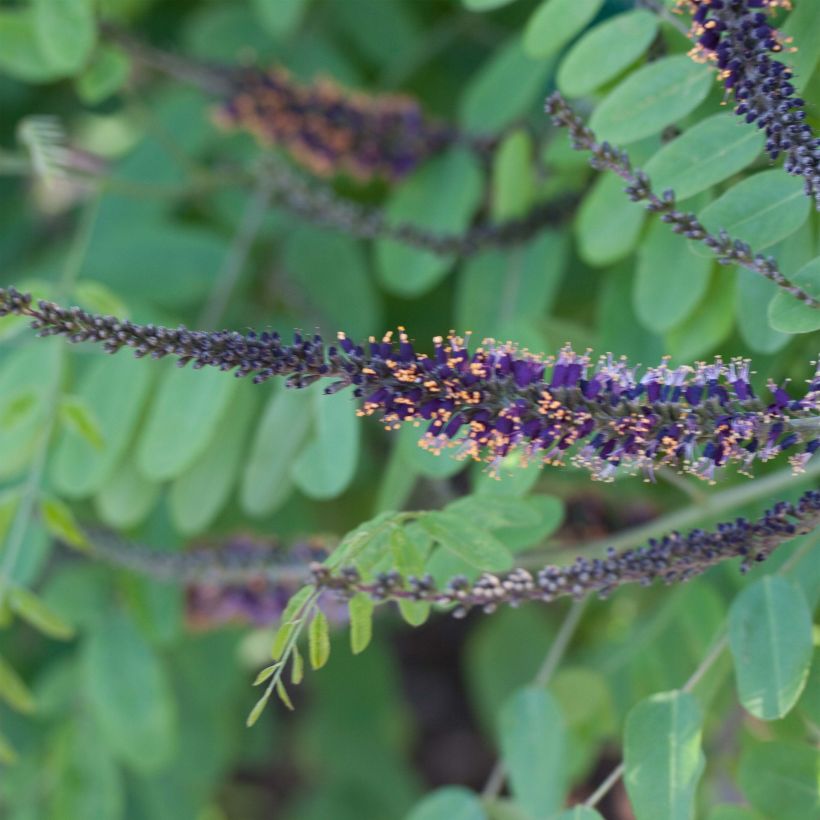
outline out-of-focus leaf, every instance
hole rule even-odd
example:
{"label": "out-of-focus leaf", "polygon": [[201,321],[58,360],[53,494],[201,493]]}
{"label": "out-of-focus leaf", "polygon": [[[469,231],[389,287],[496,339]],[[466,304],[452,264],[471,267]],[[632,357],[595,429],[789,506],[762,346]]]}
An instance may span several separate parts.
{"label": "out-of-focus leaf", "polygon": [[53,63],[41,49],[35,26],[35,14],[32,8],[21,7],[0,10],[0,72],[27,82],[37,83],[50,82],[64,75],[64,71],[60,66]]}
{"label": "out-of-focus leaf", "polygon": [[790,335],[772,328],[768,319],[769,306],[780,290],[774,283],[747,269],[739,267],[735,268],[737,299],[735,311],[738,329],[743,340],[755,353],[773,353],[783,348],[790,340]]}
{"label": "out-of-focus leaf", "polygon": [[191,367],[181,368],[174,367],[165,373],[159,386],[137,445],[137,464],[140,471],[150,480],[165,480],[179,476],[204,453],[216,434],[232,396],[238,385],[238,381],[215,368],[196,370]]}
{"label": "out-of-focus leaf", "polygon": [[18,761],[18,757],[14,748],[2,733],[0,733],[0,763],[10,766]]}
{"label": "out-of-focus leaf", "polygon": [[[756,252],[768,247],[797,231],[807,219],[810,209],[809,199],[804,194],[802,179],[784,174],[779,168],[757,173],[739,182],[710,204],[698,216],[709,232],[716,233],[722,228],[732,236],[750,244]],[[692,242],[693,252],[711,256],[711,251],[700,243]]]}
{"label": "out-of-focus leaf", "polygon": [[735,667],[738,692],[742,704],[752,715],[763,720],[773,720],[785,716],[796,703],[806,683],[812,655],[812,618],[802,592],[795,586],[779,576],[766,576],[745,589],[735,600],[729,612],[729,640]]}
{"label": "out-of-focus leaf", "polygon": [[355,339],[361,339],[371,334],[383,332],[381,304],[375,289],[372,272],[360,242],[344,235],[301,226],[288,238],[284,255],[284,262],[288,276],[302,292],[316,319],[320,320],[320,330],[324,333],[334,333],[342,328]]}
{"label": "out-of-focus leaf", "polygon": [[658,694],[637,704],[627,716],[624,741],[625,783],[637,820],[656,820],[661,817],[671,820],[691,820],[694,816],[695,792],[706,762],[701,749],[701,731],[702,715],[696,699],[690,694],[677,691]]}
{"label": "out-of-focus leaf", "polygon": [[74,629],[50,606],[39,597],[29,590],[23,587],[14,587],[9,591],[8,602],[12,611],[38,631],[49,637],[61,640],[70,639],[74,634]]}
{"label": "out-of-focus leaf", "polygon": [[613,173],[601,175],[584,199],[576,215],[574,225],[579,254],[587,264],[598,267],[607,266],[626,257],[636,246],[646,214],[640,204],[628,201],[623,191],[624,181]]}
{"label": "out-of-focus leaf", "polygon": [[0,656],[0,700],[4,700],[9,706],[17,711],[29,714],[35,711],[36,707],[34,696],[24,682],[7,661]]}
{"label": "out-of-focus leaf", "polygon": [[[480,173],[473,157],[461,150],[454,150],[429,162],[400,186],[387,205],[387,216],[392,223],[412,222],[416,226],[440,233],[459,233],[466,228],[480,199],[483,187]],[[385,288],[395,295],[406,297],[420,296],[438,283],[452,265],[453,257],[436,255],[404,245],[393,240],[382,239],[376,241],[376,256],[380,278]]]}
{"label": "out-of-focus leaf", "polygon": [[793,38],[795,42],[807,44],[802,48],[784,50],[783,61],[788,65],[792,67],[794,76],[791,81],[801,94],[814,74],[820,55],[819,50],[808,45],[817,42],[820,35],[820,6],[813,3],[802,2],[795,4],[785,23],[780,30],[789,43]]}
{"label": "out-of-focus leaf", "polygon": [[112,46],[103,46],[98,49],[85,69],[76,79],[76,87],[78,95],[86,104],[95,105],[107,99],[120,90],[127,80],[131,67],[131,61],[128,55],[120,49]]}
{"label": "out-of-focus leaf", "polygon": [[429,794],[411,810],[406,820],[489,820],[487,815],[478,796],[466,788],[457,786],[449,786],[438,789]]}
{"label": "out-of-focus leaf", "polygon": [[514,0],[462,0],[463,5],[469,10],[479,12],[483,12],[490,11],[509,4],[516,1]]}
{"label": "out-of-focus leaf", "polygon": [[700,121],[673,140],[664,145],[645,165],[644,169],[649,176],[656,191],[674,190],[678,201],[684,200],[725,180],[747,167],[763,150],[765,139],[762,132],[743,123],[733,113],[719,113]]}
{"label": "out-of-focus leaf", "polygon": [[241,383],[225,415],[228,421],[203,453],[172,484],[169,494],[170,512],[176,528],[184,534],[193,534],[204,531],[216,518],[225,505],[236,483],[256,413],[258,401],[253,385]]}
{"label": "out-of-focus leaf", "polygon": [[463,470],[465,466],[465,462],[457,457],[455,448],[442,450],[438,455],[419,445],[420,441],[424,435],[424,429],[414,427],[410,425],[405,425],[396,433],[399,439],[396,445],[400,448],[403,461],[417,474],[431,478],[440,479],[448,478]]}
{"label": "out-of-focus leaf", "polygon": [[672,232],[667,225],[659,221],[652,221],[646,235],[638,250],[638,261],[633,292],[633,301],[635,312],[643,325],[654,332],[661,333],[669,330],[688,317],[708,288],[712,260],[692,254],[686,239]]}
{"label": "out-of-focus leaf", "polygon": [[733,307],[735,302],[735,270],[722,266],[713,272],[711,280],[705,294],[697,306],[682,323],[672,328],[666,335],[667,348],[676,361],[691,361],[713,350],[728,336],[732,329],[734,321]]}
{"label": "out-of-focus leaf", "polygon": [[259,517],[270,514],[284,502],[292,489],[289,473],[294,456],[299,450],[309,429],[311,396],[304,390],[288,390],[280,386],[274,389],[255,431],[250,448],[250,455],[243,474],[240,492],[240,502],[244,511],[251,516]]}
{"label": "out-of-focus leaf", "polygon": [[353,654],[360,654],[368,645],[372,637],[372,617],[374,606],[373,600],[365,593],[357,593],[348,603],[348,608],[350,619],[350,641]]}
{"label": "out-of-focus leaf", "polygon": [[613,79],[646,51],[656,34],[659,22],[658,16],[644,9],[637,9],[610,18],[591,29],[573,45],[559,65],[556,81],[560,91],[567,97],[579,97],[591,93]]}
{"label": "out-of-focus leaf", "polygon": [[695,63],[687,55],[673,55],[650,63],[630,74],[608,94],[595,110],[590,120],[590,126],[599,138],[620,145],[625,145],[660,132],[667,126],[680,120],[696,108],[706,97],[713,81],[712,72],[704,65]]}
{"label": "out-of-focus leaf", "polygon": [[331,395],[325,395],[314,389],[314,408],[315,430],[313,438],[309,439],[291,467],[291,476],[295,485],[309,497],[319,499],[333,498],[343,493],[353,479],[358,461],[361,420],[356,414],[356,407],[347,390]]}
{"label": "out-of-focus leaf", "polygon": [[[92,720],[79,716],[75,721],[62,725],[52,743],[54,780],[49,791],[49,817],[58,820],[83,817],[98,820],[122,820],[125,806],[125,790],[121,772],[105,743],[98,728]],[[147,759],[152,754],[144,754]]]}
{"label": "out-of-focus leaf", "polygon": [[124,456],[112,469],[110,475],[100,488],[95,497],[95,509],[100,518],[105,524],[118,529],[129,529],[144,520],[156,501],[160,487],[158,483],[148,480],[137,470],[133,454],[127,452]]}
{"label": "out-of-focus leaf", "polygon": [[798,702],[798,708],[802,714],[810,720],[816,726],[820,727],[820,648],[816,648],[814,652],[810,673],[805,687],[803,693]]}
{"label": "out-of-focus leaf", "polygon": [[306,617],[307,612],[303,610],[314,591],[313,586],[304,586],[289,599],[280,619],[280,623],[274,638],[271,649],[271,658],[275,661],[282,659],[286,648],[295,628]]}
{"label": "out-of-focus leaf", "polygon": [[87,61],[95,44],[97,33],[92,0],[34,0],[34,21],[36,38],[42,53],[46,55],[51,64],[59,67],[67,74],[72,74],[78,71]]}
{"label": "out-of-focus leaf", "polygon": [[[810,332],[820,328],[820,310],[806,305],[786,292],[779,291],[770,304],[768,313],[770,325],[775,329],[789,334]],[[789,277],[793,283],[800,287],[816,299],[820,298],[820,255],[806,264],[795,274]]]}
{"label": "out-of-focus leaf", "polygon": [[317,670],[323,667],[328,661],[330,654],[330,650],[329,627],[327,618],[321,610],[317,608],[309,627],[308,633],[309,647],[309,656],[312,669]]}
{"label": "out-of-focus leaf", "polygon": [[459,272],[455,299],[456,325],[460,331],[472,331],[480,338],[489,337],[505,339],[517,330],[516,340],[520,341],[521,326],[525,320],[543,321],[548,314],[566,270],[569,250],[567,238],[562,232],[547,229],[528,245],[503,251],[490,251],[478,255],[466,263]]}
{"label": "out-of-focus leaf", "polygon": [[503,527],[526,526],[532,526],[538,523],[539,515],[524,499],[520,499],[513,496],[487,496],[467,495],[447,505],[446,511],[459,515],[479,527],[489,529],[497,529]]}
{"label": "out-of-focus leaf", "polygon": [[81,397],[74,395],[64,395],[60,401],[60,415],[64,424],[87,441],[93,447],[99,450],[104,447],[105,441],[100,424],[91,407]]}
{"label": "out-of-focus leaf", "polygon": [[84,498],[100,490],[127,448],[144,407],[152,379],[154,363],[128,356],[111,357],[100,356],[82,377],[77,388],[78,398],[92,410],[103,444],[101,448],[95,447],[88,438],[73,430],[65,431],[56,443],[51,466],[51,477],[59,493],[70,498]]}
{"label": "out-of-focus leaf", "polygon": [[779,742],[757,743],[741,756],[738,781],[743,792],[753,807],[765,816],[785,820],[806,820],[820,815],[820,750],[812,748],[807,745],[800,746]]}
{"label": "out-of-focus leaf", "polygon": [[308,0],[252,0],[253,9],[256,17],[266,32],[276,38],[283,38],[291,35],[298,26],[308,6]]}
{"label": "out-of-focus leaf", "polygon": [[433,511],[421,514],[418,518],[418,523],[427,533],[445,549],[472,565],[482,570],[493,571],[501,571],[512,567],[512,557],[509,551],[500,541],[485,530],[452,513]]}
{"label": "out-of-focus leaf", "polygon": [[565,768],[565,728],[558,704],[550,693],[542,689],[530,687],[515,692],[501,709],[499,733],[502,758],[508,771],[512,792],[517,802],[536,820],[551,818],[563,805],[566,773]]}
{"label": "out-of-focus leaf", "polygon": [[62,542],[81,550],[86,550],[89,546],[88,539],[78,524],[70,508],[62,501],[53,497],[48,497],[41,500],[40,509],[43,522],[49,532]]}
{"label": "out-of-focus leaf", "polygon": [[719,806],[714,806],[705,820],[759,820],[758,815],[747,808],[733,804],[727,804]]}
{"label": "out-of-focus leaf", "polygon": [[584,29],[589,22],[595,17],[603,4],[603,0],[543,0],[527,21],[523,40],[525,52],[533,58],[542,59],[550,56],[558,51]]}
{"label": "out-of-focus leaf", "polygon": [[162,663],[142,637],[132,622],[119,612],[112,612],[108,618],[100,622],[88,639],[83,658],[85,690],[106,745],[116,756],[130,767],[141,772],[156,771],[173,757],[177,736],[176,706],[171,687]]}
{"label": "out-of-focus leaf", "polygon": [[496,48],[465,86],[459,105],[459,120],[464,128],[480,133],[493,133],[501,130],[535,109],[546,79],[553,67],[553,60],[535,61],[524,52],[519,35],[515,35],[502,45]]}
{"label": "out-of-focus leaf", "polygon": [[499,221],[524,216],[531,205],[535,191],[533,168],[533,148],[531,136],[525,130],[516,130],[505,137],[494,154],[492,172],[492,217]]}
{"label": "out-of-focus leaf", "polygon": [[602,816],[598,813],[595,809],[579,805],[565,811],[555,816],[554,820],[603,820]]}

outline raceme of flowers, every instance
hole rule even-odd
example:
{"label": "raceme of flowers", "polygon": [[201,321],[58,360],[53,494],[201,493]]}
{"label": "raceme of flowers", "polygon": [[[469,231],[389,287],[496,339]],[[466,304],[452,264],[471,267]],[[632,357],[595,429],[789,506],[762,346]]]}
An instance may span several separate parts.
{"label": "raceme of flowers", "polygon": [[741,572],[745,572],[756,562],[762,562],[778,547],[798,535],[810,532],[820,524],[820,491],[808,491],[795,503],[779,502],[755,522],[738,517],[734,522],[722,524],[712,531],[694,530],[685,535],[673,532],[659,540],[651,539],[646,547],[618,552],[610,549],[604,558],[588,559],[581,557],[568,566],[547,566],[533,574],[524,569],[516,569],[502,576],[484,573],[473,583],[461,575],[438,589],[431,576],[404,578],[396,571],[379,573],[373,580],[363,580],[356,567],[346,567],[334,572],[318,562],[310,567],[317,589],[334,591],[343,599],[363,591],[377,601],[389,599],[423,601],[444,606],[454,606],[453,615],[463,618],[474,606],[490,614],[501,604],[516,606],[525,601],[550,602],[565,595],[578,599],[594,593],[603,598],[622,585],[636,583],[646,586],[659,579],[667,584],[689,580],[724,560],[741,557]]}
{"label": "raceme of flowers", "polygon": [[280,145],[315,174],[326,176],[342,171],[362,180],[378,177],[393,180],[403,177],[425,159],[453,143],[459,135],[453,128],[428,120],[417,101],[410,97],[396,94],[368,95],[345,90],[329,79],[321,79],[311,84],[303,84],[294,79],[285,68],[275,67],[266,71],[250,69],[237,73],[234,92],[216,113],[221,124],[251,131],[262,143]]}
{"label": "raceme of flowers", "polygon": [[732,237],[722,228],[717,235],[710,234],[694,213],[677,211],[674,191],[666,189],[660,197],[653,189],[648,175],[641,170],[633,168],[628,154],[606,142],[599,143],[595,135],[558,92],[554,92],[546,101],[546,110],[555,126],[568,128],[573,149],[591,152],[590,165],[597,170],[610,169],[627,182],[626,194],[634,202],[646,201],[646,210],[660,215],[661,220],[669,225],[674,232],[703,243],[714,253],[721,264],[738,264],[768,279],[795,298],[814,308],[820,308],[820,301],[792,282],[779,270],[776,259],[753,253],[748,244]]}
{"label": "raceme of flowers", "polygon": [[289,345],[276,333],[208,332],[133,323],[43,301],[34,305],[30,295],[0,288],[0,314],[28,315],[41,336],[62,335],[72,342],[95,341],[112,353],[129,346],[137,356],[177,356],[180,365],[211,366],[262,382],[274,376],[285,377],[289,387],[303,388],[321,379],[330,379],[326,394],[350,387],[361,403],[360,415],[377,415],[389,430],[407,423],[426,427],[420,443],[434,453],[453,446],[460,456],[488,462],[494,471],[511,452],[520,452],[523,461],[554,465],[572,464],[589,471],[597,480],[612,480],[619,470],[653,476],[655,468],[663,464],[713,482],[719,469],[732,463],[746,474],[755,461],[767,461],[785,453],[794,469],[800,471],[820,444],[816,436],[820,406],[820,371],[816,370],[801,398],[792,398],[783,385],[768,383],[768,399],[757,397],[750,382],[750,361],[737,359],[672,368],[666,359],[642,373],[624,358],[616,359],[610,354],[596,359],[565,346],[556,356],[540,357],[509,344],[488,340],[471,351],[468,339],[435,337],[433,355],[418,353],[402,328],[396,343],[391,333],[360,346],[340,332],[337,344],[326,346],[319,335],[306,338],[297,332]]}
{"label": "raceme of flowers", "polygon": [[770,56],[783,50],[782,38],[770,24],[766,11],[790,4],[782,0],[679,0],[679,6],[687,8],[693,13],[690,35],[697,43],[692,52],[693,56],[713,61],[718,68],[720,80],[737,102],[735,113],[764,131],[767,139],[766,149],[772,160],[785,153],[785,170],[790,174],[804,177],[807,195],[814,197],[820,209],[820,141],[806,122],[805,101],[796,95],[791,70],[782,62]]}

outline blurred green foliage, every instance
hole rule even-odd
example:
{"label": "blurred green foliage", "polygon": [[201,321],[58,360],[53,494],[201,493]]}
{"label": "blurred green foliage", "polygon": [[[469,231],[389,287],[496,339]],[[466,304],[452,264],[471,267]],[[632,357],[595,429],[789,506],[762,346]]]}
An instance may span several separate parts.
{"label": "blurred green foliage", "polygon": [[[374,566],[449,575],[511,565],[514,553],[541,547],[544,559],[685,505],[702,505],[706,488],[628,478],[603,488],[574,471],[503,466],[499,482],[474,465],[419,450],[412,428],[390,435],[352,413],[350,398],[233,380],[229,376],[35,340],[21,320],[3,319],[0,329],[0,710],[0,815],[11,820],[217,820],[230,817],[354,820],[529,820],[598,817],[593,808],[558,811],[590,795],[625,753],[626,788],[638,820],[688,817],[808,819],[820,816],[817,602],[820,597],[820,547],[809,535],[747,582],[731,568],[717,569],[683,589],[623,590],[606,603],[590,603],[549,686],[532,682],[566,620],[564,604],[452,621],[423,607],[378,608],[372,625],[366,599],[353,605],[353,657],[345,626],[311,626],[312,664],[290,714],[274,700],[251,731],[245,728],[255,670],[269,662],[271,630],[235,624],[198,632],[186,617],[186,590],[93,562],[82,528],[108,527],[156,550],[180,551],[191,541],[216,544],[239,532],[286,541],[317,534],[352,545]],[[711,229],[725,228],[776,258],[787,275],[820,296],[816,216],[797,181],[761,157],[762,137],[723,109],[713,71],[685,56],[690,44],[660,4],[622,0],[259,0],[165,3],[149,0],[33,0],[0,6],[0,284],[144,322],[347,332],[358,339],[403,324],[420,343],[452,327],[550,352],[567,340],[652,364],[665,352],[677,363],[714,355],[754,355],[759,377],[804,379],[817,347],[818,314],[749,272],[726,268],[625,199],[619,178],[594,174],[541,114],[544,95],[556,86],[587,114],[602,137],[624,144],[662,190],[669,186]],[[419,99],[429,114],[481,135],[509,130],[487,164],[459,148],[432,159],[396,186],[333,179],[335,193],[437,233],[462,232],[480,217],[497,221],[523,215],[535,204],[577,194],[580,204],[526,243],[458,259],[379,239],[368,242],[305,224],[265,196],[262,149],[245,134],[223,134],[209,118],[215,99],[178,79],[157,74],[97,30],[100,18],[175,54],[211,63],[281,63],[304,81],[323,74],[366,92],[400,90]],[[820,6],[799,0],[784,25],[800,50],[793,56],[815,130],[820,99],[817,47]],[[43,123],[32,116],[56,116],[76,164],[92,163],[94,174],[59,173]],[[679,691],[727,631],[739,692],[725,651],[686,692]],[[480,791],[498,754],[509,775],[509,791],[481,800]],[[380,513],[427,509],[413,524],[380,528]],[[625,818],[622,790],[599,805],[606,817]],[[744,510],[703,508],[703,525]]]}

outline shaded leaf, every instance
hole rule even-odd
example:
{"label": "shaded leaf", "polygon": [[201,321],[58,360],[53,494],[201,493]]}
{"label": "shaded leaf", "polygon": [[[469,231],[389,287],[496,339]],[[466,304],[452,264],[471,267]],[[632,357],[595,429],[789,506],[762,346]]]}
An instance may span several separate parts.
{"label": "shaded leaf", "polygon": [[422,801],[417,804],[407,816],[406,820],[489,820],[478,796],[466,788],[458,786],[447,786],[436,790],[424,797]]}
{"label": "shaded leaf", "polygon": [[445,549],[477,568],[489,571],[499,571],[512,567],[512,557],[510,552],[498,539],[479,527],[452,513],[434,511],[422,513],[418,518],[419,525],[436,541]]}
{"label": "shaded leaf", "polygon": [[551,56],[581,32],[596,15],[603,4],[603,0],[544,0],[528,19],[524,32],[524,51],[533,58],[541,59]]}
{"label": "shaded leaf", "polygon": [[61,640],[70,639],[74,634],[74,628],[68,623],[50,606],[34,593],[23,587],[13,587],[8,594],[8,603],[12,611],[40,632],[49,637]]}

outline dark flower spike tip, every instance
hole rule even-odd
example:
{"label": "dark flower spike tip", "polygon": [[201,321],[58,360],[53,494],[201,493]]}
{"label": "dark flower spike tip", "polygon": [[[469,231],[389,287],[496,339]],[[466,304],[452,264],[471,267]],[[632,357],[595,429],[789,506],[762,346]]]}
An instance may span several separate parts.
{"label": "dark flower spike tip", "polygon": [[405,95],[393,94],[370,95],[345,90],[327,77],[310,84],[299,83],[285,68],[275,67],[268,70],[248,69],[236,73],[233,93],[217,111],[216,118],[223,125],[248,130],[263,144],[282,146],[299,162],[316,174],[324,176],[345,172],[360,180],[378,177],[396,181],[413,170],[423,161],[452,144],[461,142],[480,151],[487,151],[494,141],[463,135],[456,129],[426,118],[417,100]]}
{"label": "dark flower spike tip", "polygon": [[138,356],[177,356],[180,366],[214,367],[262,382],[274,376],[285,377],[287,386],[300,388],[328,378],[327,394],[350,387],[361,402],[360,415],[378,415],[388,430],[409,423],[426,428],[420,444],[435,453],[454,446],[458,455],[489,463],[494,472],[506,456],[517,451],[523,463],[571,464],[589,471],[594,479],[611,481],[618,472],[641,473],[649,480],[661,464],[712,482],[723,467],[732,463],[747,474],[755,461],[767,461],[785,453],[796,472],[801,470],[820,444],[820,371],[816,370],[803,397],[793,399],[782,385],[768,384],[769,399],[757,398],[750,382],[750,361],[741,359],[672,367],[667,359],[639,374],[639,367],[609,354],[595,359],[565,346],[556,356],[540,357],[509,344],[487,340],[471,352],[468,339],[435,337],[432,356],[417,352],[402,328],[396,345],[392,333],[361,346],[339,332],[337,344],[326,346],[320,336],[304,337],[297,332],[289,345],[276,333],[209,332],[138,324],[41,301],[35,306],[30,295],[0,288],[0,315],[28,315],[41,336],[62,335],[72,342],[99,341],[110,354],[128,346]]}
{"label": "dark flower spike tip", "polygon": [[766,12],[781,7],[790,8],[789,0],[678,0],[678,7],[692,12],[690,36],[696,44],[690,53],[694,58],[716,63],[719,79],[736,101],[735,113],[764,131],[766,136],[766,150],[772,160],[785,153],[785,169],[789,174],[804,177],[806,194],[815,198],[816,206],[820,210],[820,141],[806,122],[805,102],[796,93],[790,68],[771,55],[783,52],[784,40],[771,25]]}
{"label": "dark flower spike tip", "polygon": [[534,573],[520,568],[500,576],[484,572],[474,583],[460,575],[439,588],[430,576],[405,578],[396,571],[380,573],[371,579],[364,579],[355,567],[346,567],[337,572],[318,562],[310,566],[316,588],[334,591],[343,599],[363,591],[377,601],[392,599],[422,601],[453,608],[455,617],[463,617],[474,607],[491,614],[501,603],[514,607],[526,601],[550,602],[569,595],[578,600],[592,593],[604,598],[621,585],[636,583],[646,586],[659,579],[667,584],[687,581],[719,563],[732,558],[741,557],[741,571],[745,572],[755,563],[764,561],[776,548],[799,535],[809,533],[820,524],[820,491],[808,491],[795,503],[779,502],[759,519],[751,522],[743,518],[719,525],[714,531],[694,530],[685,535],[674,532],[659,540],[651,539],[645,547],[618,552],[610,549],[604,558],[589,559],[580,557],[572,564],[564,566],[549,565]]}
{"label": "dark flower spike tip", "polygon": [[573,149],[591,152],[590,165],[597,170],[608,169],[619,175],[627,184],[625,191],[632,202],[645,201],[647,210],[660,215],[661,220],[669,225],[674,232],[704,244],[714,253],[721,264],[738,264],[774,282],[778,287],[812,308],[820,309],[820,301],[791,281],[781,272],[774,258],[754,253],[748,244],[732,237],[722,228],[717,235],[710,234],[694,213],[678,211],[674,191],[666,190],[659,196],[653,189],[648,175],[641,170],[634,168],[627,153],[605,142],[599,144],[594,133],[574,111],[559,93],[555,92],[546,100],[546,109],[554,125],[568,129]]}

